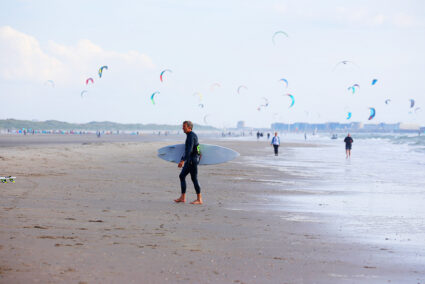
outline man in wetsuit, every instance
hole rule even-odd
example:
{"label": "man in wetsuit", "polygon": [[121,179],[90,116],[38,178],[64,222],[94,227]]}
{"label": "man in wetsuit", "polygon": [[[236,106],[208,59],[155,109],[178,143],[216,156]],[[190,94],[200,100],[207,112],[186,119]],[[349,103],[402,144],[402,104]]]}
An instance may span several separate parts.
{"label": "man in wetsuit", "polygon": [[182,168],[181,172],[179,176],[181,185],[181,196],[177,199],[173,201],[177,202],[177,203],[186,201],[186,183],[185,178],[190,172],[192,182],[193,182],[197,196],[197,199],[190,204],[198,204],[198,205],[203,203],[201,193],[200,194],[201,189],[197,179],[197,166],[199,161],[198,146],[199,145],[197,136],[192,130],[194,124],[190,121],[183,121],[183,131],[187,135],[185,143],[185,152],[181,159],[178,165],[179,168]]}
{"label": "man in wetsuit", "polygon": [[351,155],[351,151],[353,140],[349,132],[347,136],[344,140],[344,141],[346,145],[346,158],[349,158]]}

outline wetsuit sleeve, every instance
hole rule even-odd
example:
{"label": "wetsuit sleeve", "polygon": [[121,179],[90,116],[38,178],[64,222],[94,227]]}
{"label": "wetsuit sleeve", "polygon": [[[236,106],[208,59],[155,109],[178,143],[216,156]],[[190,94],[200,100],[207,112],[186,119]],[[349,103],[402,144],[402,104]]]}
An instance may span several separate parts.
{"label": "wetsuit sleeve", "polygon": [[193,150],[194,144],[194,136],[193,134],[189,134],[186,139],[185,146],[185,152],[182,158],[183,161],[187,161],[191,154]]}

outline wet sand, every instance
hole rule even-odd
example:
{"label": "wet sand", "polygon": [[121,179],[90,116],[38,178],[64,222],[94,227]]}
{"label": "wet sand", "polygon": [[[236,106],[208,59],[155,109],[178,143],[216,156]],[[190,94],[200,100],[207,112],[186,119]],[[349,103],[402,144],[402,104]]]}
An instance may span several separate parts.
{"label": "wet sand", "polygon": [[[272,180],[285,179],[297,182],[297,178],[289,173],[263,167],[255,167],[247,163],[247,156],[251,160],[257,156],[268,155],[266,142],[202,141],[237,149],[242,157],[222,165],[200,167],[199,174],[205,204],[201,206],[187,204],[175,204],[172,200],[180,194],[177,165],[156,158],[156,150],[163,146],[183,142],[179,140],[154,142],[147,141],[110,143],[98,141],[80,143],[28,143],[24,146],[0,148],[0,161],[2,174],[12,174],[18,178],[15,184],[0,184],[0,283],[329,283],[424,283],[425,271],[423,266],[407,258],[408,254],[384,245],[356,243],[350,238],[329,231],[326,224],[333,221],[323,216],[314,216],[310,219],[301,219],[295,214],[285,210],[285,204],[275,204],[271,197],[278,195],[303,195],[303,189],[286,191]],[[283,144],[281,154],[285,155],[285,147],[318,147],[318,145],[300,144]],[[188,176],[188,202],[196,197]],[[270,201],[270,206],[280,206],[281,211],[269,210],[263,205]],[[258,210],[250,210],[257,204],[262,204]]]}

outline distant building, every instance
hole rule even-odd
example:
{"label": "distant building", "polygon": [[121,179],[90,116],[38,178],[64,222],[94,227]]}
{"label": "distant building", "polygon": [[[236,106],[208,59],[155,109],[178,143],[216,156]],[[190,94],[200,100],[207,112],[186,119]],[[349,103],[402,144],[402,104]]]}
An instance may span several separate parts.
{"label": "distant building", "polygon": [[399,130],[406,131],[418,131],[420,130],[420,126],[415,124],[400,123],[399,126]]}
{"label": "distant building", "polygon": [[237,124],[237,128],[240,129],[245,128],[245,121],[238,121]]}
{"label": "distant building", "polygon": [[361,122],[342,123],[334,122],[328,122],[324,123],[312,124],[300,122],[296,122],[291,124],[281,123],[275,123],[271,124],[271,129],[282,131],[286,131],[290,132],[297,131],[321,131],[325,132],[344,131],[372,132],[407,132],[424,131],[425,127],[421,128],[418,124],[396,123],[391,124],[383,123],[379,123],[373,124],[371,123],[365,124]]}

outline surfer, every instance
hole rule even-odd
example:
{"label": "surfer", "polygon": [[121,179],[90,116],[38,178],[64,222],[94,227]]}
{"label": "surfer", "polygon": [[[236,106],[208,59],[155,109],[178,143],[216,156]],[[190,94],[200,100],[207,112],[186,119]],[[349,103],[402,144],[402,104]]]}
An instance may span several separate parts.
{"label": "surfer", "polygon": [[280,145],[280,140],[279,136],[276,135],[279,133],[275,132],[275,136],[272,138],[271,143],[271,144],[274,148],[275,157],[276,156],[278,156],[278,149]]}
{"label": "surfer", "polygon": [[347,137],[345,137],[344,141],[346,145],[346,158],[349,158],[351,155],[351,151],[353,140],[349,132],[347,135]]}
{"label": "surfer", "polygon": [[190,172],[192,182],[193,182],[197,196],[197,199],[190,204],[203,204],[201,193],[200,194],[201,189],[197,179],[197,168],[199,160],[198,149],[199,144],[197,135],[192,131],[193,127],[193,123],[190,121],[184,121],[182,126],[183,132],[187,135],[185,143],[185,151],[178,165],[179,168],[182,168],[181,172],[179,176],[181,185],[181,196],[177,199],[173,201],[177,202],[177,203],[186,201],[186,183],[185,178]]}

